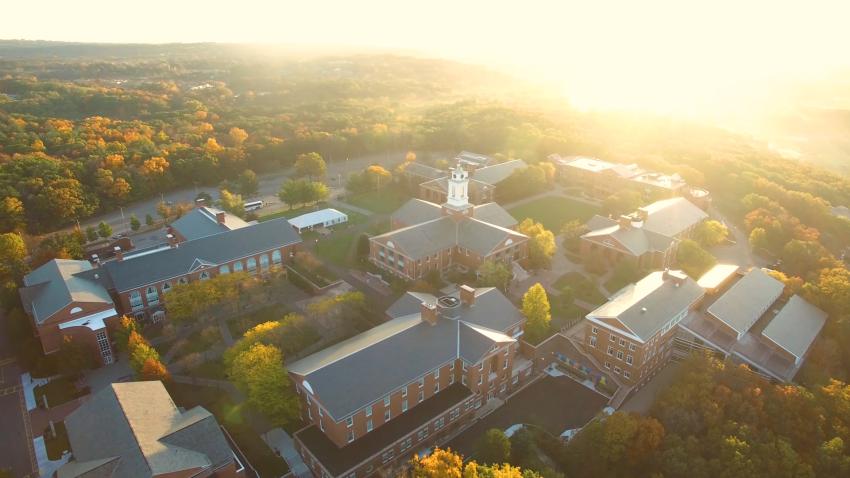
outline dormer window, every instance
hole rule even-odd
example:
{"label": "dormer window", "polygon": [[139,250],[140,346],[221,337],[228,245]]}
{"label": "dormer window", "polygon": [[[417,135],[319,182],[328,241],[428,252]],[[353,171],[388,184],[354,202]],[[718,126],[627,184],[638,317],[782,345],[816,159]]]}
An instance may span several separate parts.
{"label": "dormer window", "polygon": [[74,314],[82,312],[82,308],[78,307],[75,307],[70,310],[70,314]]}

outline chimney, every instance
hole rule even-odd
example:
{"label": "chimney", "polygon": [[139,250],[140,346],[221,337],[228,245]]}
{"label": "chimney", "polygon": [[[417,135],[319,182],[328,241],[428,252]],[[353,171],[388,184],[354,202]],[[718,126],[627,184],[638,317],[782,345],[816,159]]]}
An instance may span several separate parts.
{"label": "chimney", "polygon": [[174,235],[169,233],[166,236],[167,241],[170,247],[175,248],[177,247],[177,241]]}
{"label": "chimney", "polygon": [[640,220],[644,221],[648,220],[649,216],[649,212],[644,208],[639,208],[637,211],[637,215],[640,219]]}
{"label": "chimney", "polygon": [[625,215],[621,215],[618,220],[619,225],[621,229],[629,229],[631,226],[631,219],[629,216]]}
{"label": "chimney", "polygon": [[438,316],[437,311],[436,305],[422,302],[420,306],[421,317],[423,321],[428,322],[431,326],[436,325]]}
{"label": "chimney", "polygon": [[115,246],[113,249],[115,257],[117,262],[123,261],[124,255],[123,257],[123,252],[120,246]]}
{"label": "chimney", "polygon": [[459,289],[460,293],[460,300],[463,305],[469,307],[473,306],[475,302],[475,289],[467,285],[461,285]]}
{"label": "chimney", "polygon": [[224,225],[225,223],[225,217],[226,213],[222,211],[223,212],[217,212],[216,215],[216,219],[218,223],[219,224]]}

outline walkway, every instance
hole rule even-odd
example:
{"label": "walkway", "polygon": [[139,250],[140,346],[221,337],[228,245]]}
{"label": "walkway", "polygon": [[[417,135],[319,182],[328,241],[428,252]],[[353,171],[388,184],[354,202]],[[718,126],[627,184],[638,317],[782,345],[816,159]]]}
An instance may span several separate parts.
{"label": "walkway", "polygon": [[34,436],[42,436],[51,421],[55,423],[61,422],[87,400],[88,396],[79,397],[70,401],[48,409],[38,408],[30,412],[30,419]]}
{"label": "walkway", "polygon": [[297,478],[312,478],[311,473],[301,458],[300,454],[295,450],[293,439],[281,428],[275,428],[262,435],[262,439],[267,445],[284,459],[288,465],[293,476]]}

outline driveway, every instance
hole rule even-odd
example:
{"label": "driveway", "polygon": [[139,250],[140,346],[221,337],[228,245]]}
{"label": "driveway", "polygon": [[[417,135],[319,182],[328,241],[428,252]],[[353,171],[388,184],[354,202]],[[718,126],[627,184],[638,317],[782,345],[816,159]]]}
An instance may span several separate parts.
{"label": "driveway", "polygon": [[479,439],[491,428],[504,429],[516,424],[529,424],[539,427],[556,436],[569,429],[580,428],[590,421],[609,402],[607,398],[567,377],[556,377],[546,376],[508,399],[505,404],[450,441],[446,446],[468,457],[473,455]]}
{"label": "driveway", "polygon": [[[33,446],[33,438],[21,378],[21,370],[13,355],[13,349],[5,333],[0,333],[0,469],[11,468],[12,476],[19,477],[33,477],[38,476],[38,467]],[[6,330],[5,315],[0,310],[0,330]]]}

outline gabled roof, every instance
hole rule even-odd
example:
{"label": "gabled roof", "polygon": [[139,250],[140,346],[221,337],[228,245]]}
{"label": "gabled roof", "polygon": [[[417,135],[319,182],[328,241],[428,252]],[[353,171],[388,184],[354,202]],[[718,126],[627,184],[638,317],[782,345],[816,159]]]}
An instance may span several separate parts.
{"label": "gabled roof", "polygon": [[301,215],[288,219],[291,225],[299,229],[313,226],[344,219],[346,222],[348,219],[348,215],[336,209],[330,208],[326,208]]}
{"label": "gabled roof", "polygon": [[[635,256],[639,256],[648,252],[662,252],[667,250],[675,239],[652,232],[641,226],[631,226],[623,228],[615,221],[595,215],[588,224],[589,229],[592,224],[600,225],[610,220],[614,224],[591,230],[582,236],[582,238],[613,246],[615,242],[623,249]],[[611,241],[613,244],[607,244],[606,240]]]}
{"label": "gabled roof", "polygon": [[412,225],[433,220],[440,217],[442,208],[438,204],[420,199],[414,198],[408,201],[392,214],[391,218],[395,221],[401,222],[408,225]]}
{"label": "gabled roof", "polygon": [[686,199],[681,197],[676,197],[655,202],[638,210],[647,216],[643,222],[643,228],[649,231],[669,237],[674,237],[696,224],[709,217],[703,210]]}
{"label": "gabled roof", "polygon": [[505,228],[513,228],[519,223],[510,213],[501,206],[494,202],[482,204],[474,207],[473,216],[474,217],[481,221]]}
{"label": "gabled roof", "polygon": [[412,174],[430,179],[435,179],[446,176],[446,171],[414,161],[406,164],[404,167],[404,173]]}
{"label": "gabled roof", "polygon": [[490,156],[482,154],[465,151],[461,151],[455,158],[455,160],[461,163],[465,163],[477,166],[485,166],[493,160]]}
{"label": "gabled roof", "polygon": [[91,303],[113,304],[112,299],[101,281],[92,273],[88,273],[94,269],[88,261],[60,259],[54,259],[36,269],[24,277],[24,287],[19,290],[25,308],[33,317],[37,323],[42,323],[60,310],[74,302]]}
{"label": "gabled roof", "polygon": [[827,317],[826,313],[795,294],[773,319],[769,323],[762,332],[763,336],[769,339],[799,359],[804,356],[825,324]]}
{"label": "gabled roof", "polygon": [[[453,318],[441,315],[434,326],[422,320],[418,304],[411,313],[398,317],[345,341],[288,365],[289,372],[304,378],[304,387],[314,394],[335,420],[339,421],[363,407],[380,400],[389,393],[458,358],[472,364],[477,362],[496,345],[516,341],[504,333],[510,328],[523,320],[519,312],[496,288],[476,289],[476,297],[474,306],[461,305],[452,312],[458,314]],[[424,301],[437,300],[434,296],[423,294]],[[413,309],[412,303],[395,309],[399,314],[404,306]]]}
{"label": "gabled roof", "polygon": [[[187,240],[193,240],[230,230],[241,228],[250,224],[236,216],[216,208],[208,207],[199,207],[193,209],[171,223],[171,227],[175,229]],[[218,213],[224,213],[225,217],[224,223],[220,224],[217,219]]]}
{"label": "gabled roof", "polygon": [[683,311],[687,309],[704,295],[704,291],[689,277],[680,271],[657,271],[651,273],[636,283],[626,286],[611,297],[608,302],[589,313],[587,317],[591,319],[616,319],[627,328],[627,332],[644,342],[650,339],[666,324]]}
{"label": "gabled roof", "polygon": [[115,383],[95,394],[67,417],[65,422],[74,460],[60,469],[59,477],[87,476],[85,470],[96,468],[118,457],[117,465],[112,476],[147,477],[190,470],[215,469],[233,460],[232,452],[214,418],[203,408],[197,407],[187,412],[180,412],[160,381],[147,381],[141,382]]}
{"label": "gabled roof", "polygon": [[485,183],[495,185],[506,179],[515,171],[529,167],[522,159],[516,159],[489,166],[483,167],[476,170],[472,173],[474,179]]}
{"label": "gabled roof", "polygon": [[265,251],[301,242],[300,237],[286,219],[281,218],[263,222],[182,243],[173,248],[167,247],[147,253],[135,255],[126,254],[123,260],[106,262],[103,267],[107,270],[115,288],[120,292],[138,288],[151,283],[167,280],[188,274],[197,265],[214,265],[221,264]]}
{"label": "gabled roof", "polygon": [[753,324],[759,319],[780,296],[784,289],[784,284],[759,268],[753,268],[712,304],[708,307],[707,312],[727,325],[740,335],[748,331]]}

